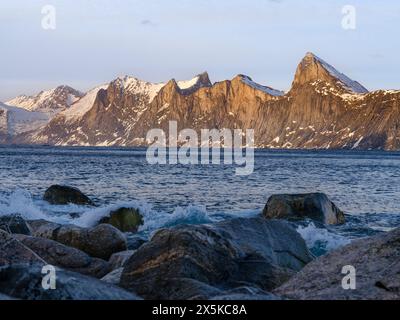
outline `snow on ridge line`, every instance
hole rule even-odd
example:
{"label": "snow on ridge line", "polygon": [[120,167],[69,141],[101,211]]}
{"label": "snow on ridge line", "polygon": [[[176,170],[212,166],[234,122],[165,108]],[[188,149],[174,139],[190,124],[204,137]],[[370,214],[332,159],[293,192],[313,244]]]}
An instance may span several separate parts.
{"label": "snow on ridge line", "polygon": [[348,89],[356,93],[368,93],[369,91],[358,82],[351,79],[347,76],[339,71],[331,65],[322,59],[317,56],[313,55],[315,54],[309,54],[311,55],[327,70],[330,75],[337,79]]}
{"label": "snow on ridge line", "polygon": [[91,109],[94,103],[97,96],[97,93],[102,89],[107,89],[108,85],[109,84],[104,84],[99,86],[98,86],[90,90],[81,98],[73,104],[67,109],[59,114],[60,116],[64,116],[68,120],[74,119],[79,117],[83,115]]}
{"label": "snow on ridge line", "polygon": [[177,83],[178,87],[182,90],[190,89],[191,88],[197,84],[200,78],[200,76],[197,76],[189,80],[185,80],[177,81]]}
{"label": "snow on ridge line", "polygon": [[68,86],[63,85],[48,90],[42,91],[35,95],[30,96],[26,95],[20,95],[6,102],[5,104],[19,107],[25,109],[29,111],[54,112],[54,110],[52,109],[43,108],[43,104],[49,101],[53,101],[56,106],[57,104],[54,98],[57,98],[57,93],[66,92],[67,94],[67,99],[66,103],[68,107],[81,98],[82,93]]}
{"label": "snow on ridge line", "polygon": [[160,90],[167,84],[165,83],[154,83],[138,79],[137,77],[127,76],[118,77],[118,78],[110,83],[116,82],[123,87],[123,89],[133,93],[146,93],[149,97],[149,103],[151,103]]}
{"label": "snow on ridge line", "polygon": [[270,95],[275,96],[282,96],[286,93],[285,92],[271,88],[271,87],[261,85],[253,81],[250,77],[242,75],[241,76],[241,80],[246,84],[256,89],[264,92]]}

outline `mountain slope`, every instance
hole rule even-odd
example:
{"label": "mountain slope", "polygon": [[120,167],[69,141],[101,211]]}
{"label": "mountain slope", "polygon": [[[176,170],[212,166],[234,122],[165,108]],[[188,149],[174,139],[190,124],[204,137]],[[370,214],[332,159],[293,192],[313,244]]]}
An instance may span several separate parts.
{"label": "mountain slope", "polygon": [[23,132],[28,131],[34,130],[40,127],[48,122],[48,117],[45,113],[39,112],[32,112],[21,108],[10,106],[0,103],[0,134],[3,138],[2,139],[3,142],[11,137],[19,134]]}
{"label": "mountain slope", "polygon": [[106,86],[99,88],[83,97],[80,101],[86,101],[83,108],[77,101],[69,110],[60,113],[46,126],[30,134],[20,135],[14,139],[14,143],[43,143],[55,145],[114,145],[127,146],[146,145],[145,136],[150,129],[160,128],[168,132],[169,121],[174,120],[178,122],[178,129],[192,128],[198,131],[205,128],[254,129],[256,146],[271,148],[298,148],[377,149],[396,150],[400,149],[400,91],[379,90],[371,93],[359,83],[352,80],[321,59],[309,52],[299,64],[290,90],[286,93],[254,82],[249,76],[239,75],[233,79],[219,82],[212,85],[206,72],[189,81],[177,81],[173,79],[165,84],[153,84],[129,77],[118,78]]}
{"label": "mountain slope", "polygon": [[23,95],[6,102],[6,104],[22,108],[31,111],[42,112],[46,113],[50,116],[53,116],[58,113],[68,108],[75,102],[80,99],[83,95],[82,93],[68,86],[61,86],[47,91],[43,91],[38,94],[34,96],[27,96]]}

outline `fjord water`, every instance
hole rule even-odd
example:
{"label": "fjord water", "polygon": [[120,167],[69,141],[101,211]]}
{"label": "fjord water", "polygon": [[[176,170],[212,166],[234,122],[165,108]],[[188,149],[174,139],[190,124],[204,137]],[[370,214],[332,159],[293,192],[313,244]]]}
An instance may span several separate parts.
{"label": "fjord water", "polygon": [[[136,148],[14,147],[0,147],[0,214],[19,213],[29,219],[42,218],[63,223],[74,223],[85,226],[93,223],[112,208],[122,205],[137,206],[144,212],[146,222],[140,231],[146,235],[161,227],[184,223],[205,223],[238,216],[251,216],[261,212],[269,196],[275,193],[292,193],[325,192],[348,216],[346,225],[323,229],[311,223],[298,226],[298,230],[316,252],[321,247],[328,250],[346,243],[351,239],[389,230],[400,225],[400,152],[362,151],[313,151],[255,150],[255,172],[248,176],[235,176],[235,165],[149,165],[146,160],[146,149]],[[52,184],[63,184],[77,187],[97,202],[100,206],[94,209],[75,205],[52,206],[41,200],[45,190]]]}

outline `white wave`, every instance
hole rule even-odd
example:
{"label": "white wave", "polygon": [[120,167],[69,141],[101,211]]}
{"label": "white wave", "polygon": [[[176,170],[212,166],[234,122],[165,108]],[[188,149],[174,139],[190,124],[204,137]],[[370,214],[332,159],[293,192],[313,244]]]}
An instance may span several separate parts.
{"label": "white wave", "polygon": [[109,216],[110,212],[115,211],[120,208],[124,207],[127,208],[131,208],[138,209],[140,213],[144,216],[144,219],[151,214],[152,209],[151,205],[150,205],[145,202],[137,201],[127,201],[125,202],[117,202],[113,204],[98,208],[88,209],[86,208],[85,212],[78,218],[71,221],[74,224],[83,227],[92,227],[96,225],[104,217]]}
{"label": "white wave", "polygon": [[16,189],[14,192],[0,200],[0,216],[3,216],[13,214],[20,214],[23,218],[28,220],[41,219],[48,219],[49,217],[39,208],[34,204],[31,194],[25,190],[21,189]]}
{"label": "white wave", "polygon": [[351,240],[340,235],[332,233],[328,229],[322,228],[318,228],[313,224],[315,223],[311,223],[306,226],[298,226],[297,230],[303,238],[310,249],[315,252],[322,251],[330,251],[338,248],[345,245],[350,244]]}

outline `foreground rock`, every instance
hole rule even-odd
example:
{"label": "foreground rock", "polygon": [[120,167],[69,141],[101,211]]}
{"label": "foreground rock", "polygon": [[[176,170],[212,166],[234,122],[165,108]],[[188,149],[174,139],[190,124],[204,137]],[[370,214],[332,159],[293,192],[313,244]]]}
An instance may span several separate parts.
{"label": "foreground rock", "polygon": [[43,199],[51,204],[56,205],[76,204],[79,205],[88,205],[93,206],[95,205],[93,201],[79,190],[79,189],[67,186],[53,185],[46,190]]}
{"label": "foreground rock", "polygon": [[237,300],[241,301],[248,300],[284,300],[278,296],[264,291],[257,288],[245,287],[241,287],[223,293],[220,295],[214,297],[210,300]]}
{"label": "foreground rock", "polygon": [[41,264],[45,264],[44,260],[35,253],[30,249],[15,239],[11,235],[4,231],[0,229],[0,266],[19,263],[25,263],[30,264],[34,263]]}
{"label": "foreground rock", "polygon": [[282,284],[313,259],[303,239],[286,221],[268,220],[261,217],[248,219],[240,218],[221,222],[211,225],[200,225],[180,226],[170,229],[161,230],[155,234],[151,241],[140,247],[125,265],[120,285],[137,293],[147,299],[186,299],[190,296],[204,298],[218,295],[220,288],[231,289],[245,285],[249,285],[268,291]]}
{"label": "foreground rock", "polygon": [[43,273],[41,265],[36,265],[18,264],[16,265],[0,267],[0,293],[16,298],[27,300],[140,300],[137,296],[122,289],[99,280],[76,273],[59,269],[56,270],[56,290],[44,290],[42,286]]}
{"label": "foreground rock", "polygon": [[133,232],[133,233],[138,231],[139,226],[143,225],[143,217],[137,209],[131,208],[119,208],[118,210],[110,212],[110,215],[101,219],[99,223],[103,223],[110,224],[120,230],[124,232]]}
{"label": "foreground rock", "polygon": [[22,234],[29,235],[31,234],[31,230],[26,222],[20,215],[16,214],[14,214],[10,215],[0,216],[0,230],[2,230],[12,234]]}
{"label": "foreground rock", "polygon": [[56,241],[70,247],[73,247],[83,251],[92,257],[96,257],[107,261],[113,253],[127,250],[127,244],[126,239],[123,233],[114,227],[108,224],[101,224],[93,228],[83,228],[73,225],[62,225],[42,220],[37,220],[35,221],[30,221],[29,223],[31,227],[33,236],[45,238]]}
{"label": "foreground rock", "polygon": [[141,236],[137,234],[129,233],[127,233],[126,236],[127,240],[127,244],[128,250],[135,250],[139,249],[142,245],[148,241],[148,239]]}
{"label": "foreground rock", "polygon": [[308,218],[326,224],[341,224],[345,222],[344,213],[336,207],[336,206],[324,193],[311,193],[309,194],[284,194],[272,195],[269,199],[263,211],[263,215],[267,218],[274,219],[301,219]]}
{"label": "foreground rock", "polygon": [[124,266],[128,260],[135,252],[134,250],[129,250],[120,252],[114,254],[110,257],[109,262],[111,269],[113,270],[124,267]]}
{"label": "foreground rock", "polygon": [[[285,296],[291,299],[327,299],[331,300],[350,299],[371,299],[375,300],[400,299],[400,228],[391,232],[368,238],[355,241],[348,245],[319,258],[305,267],[301,272],[275,291],[276,294]],[[356,290],[344,290],[342,287],[342,280],[345,275],[341,273],[343,267],[348,265],[353,266],[356,271]]]}
{"label": "foreground rock", "polygon": [[5,295],[4,295],[0,293],[0,301],[11,300],[15,300],[15,299],[9,296]]}
{"label": "foreground rock", "polygon": [[14,237],[41,257],[49,264],[65,269],[98,278],[105,276],[111,269],[109,263],[101,259],[91,257],[82,251],[75,248],[69,247],[55,241],[49,239],[20,235],[15,235]]}
{"label": "foreground rock", "polygon": [[115,285],[119,285],[123,270],[123,268],[119,268],[112,271],[106,275],[102,278],[101,279],[102,281]]}

